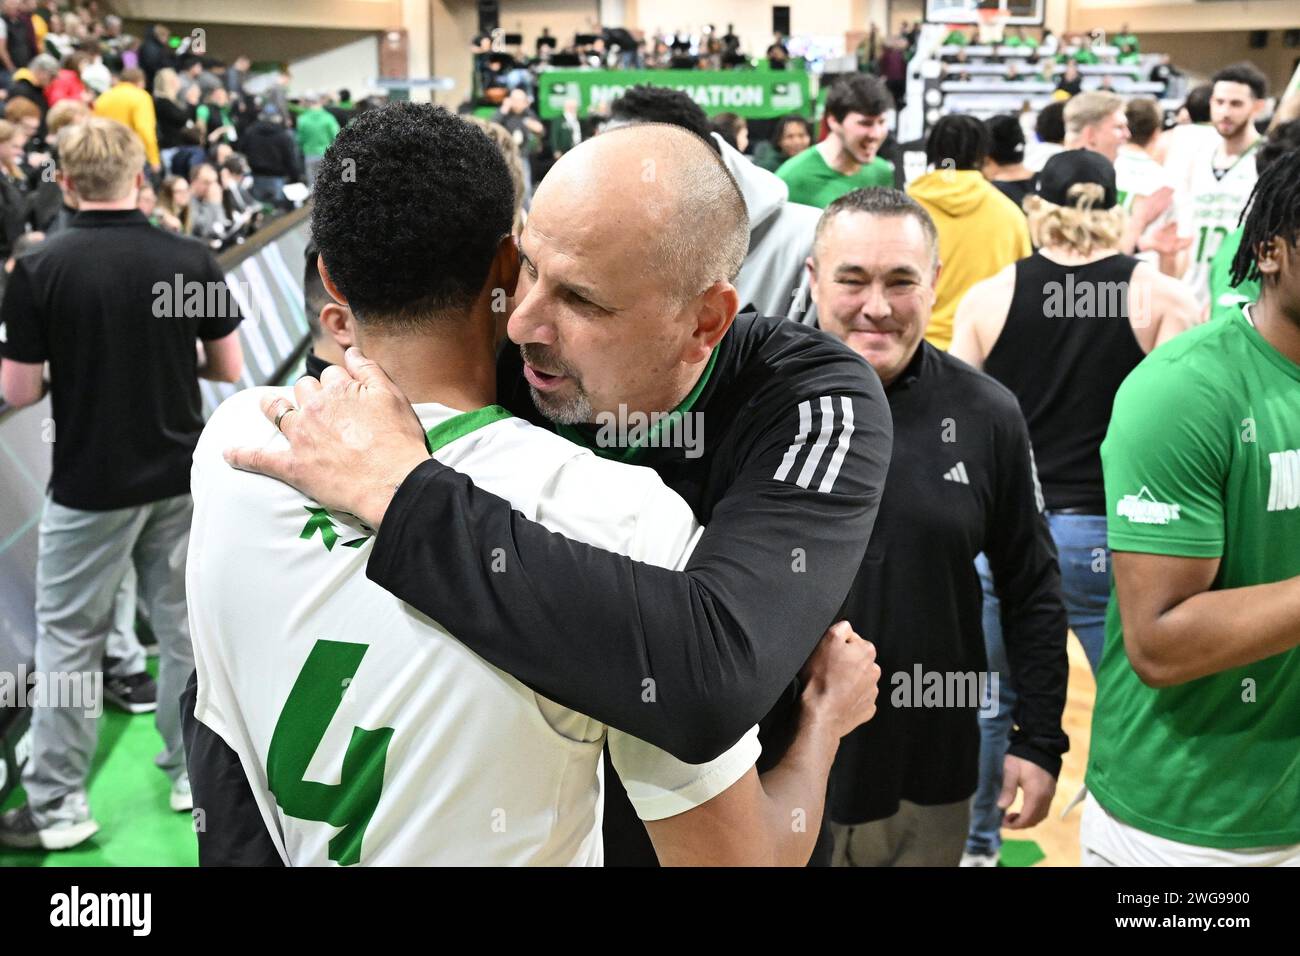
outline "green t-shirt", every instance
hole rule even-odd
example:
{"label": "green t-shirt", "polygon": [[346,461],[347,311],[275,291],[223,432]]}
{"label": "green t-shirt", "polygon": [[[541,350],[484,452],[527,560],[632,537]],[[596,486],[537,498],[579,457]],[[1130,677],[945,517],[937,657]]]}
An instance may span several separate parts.
{"label": "green t-shirt", "polygon": [[970,40],[967,33],[958,29],[953,29],[945,38],[942,45],[956,45],[965,46],[970,44]]}
{"label": "green t-shirt", "polygon": [[892,188],[894,184],[894,168],[892,163],[878,156],[851,175],[844,175],[829,167],[815,145],[783,162],[776,174],[787,183],[789,190],[789,201],[824,208],[840,196],[859,188],[883,187]]}
{"label": "green t-shirt", "polygon": [[[1213,589],[1233,589],[1300,576],[1300,367],[1269,346],[1240,311],[1233,317],[1191,329],[1157,349],[1128,376],[1116,395],[1109,431],[1101,449],[1108,506],[1108,543],[1112,550],[1221,560]],[[1087,787],[1109,814],[1139,830],[1182,843],[1226,850],[1300,844],[1300,648],[1170,688],[1154,689],[1140,681],[1127,658],[1114,590],[1106,616],[1105,650],[1098,670]]]}
{"label": "green t-shirt", "polygon": [[1211,262],[1209,279],[1210,297],[1210,320],[1216,320],[1240,313],[1242,304],[1257,302],[1260,292],[1260,284],[1258,279],[1250,279],[1237,286],[1233,286],[1231,280],[1231,265],[1240,245],[1243,229],[1239,227],[1223,238]]}

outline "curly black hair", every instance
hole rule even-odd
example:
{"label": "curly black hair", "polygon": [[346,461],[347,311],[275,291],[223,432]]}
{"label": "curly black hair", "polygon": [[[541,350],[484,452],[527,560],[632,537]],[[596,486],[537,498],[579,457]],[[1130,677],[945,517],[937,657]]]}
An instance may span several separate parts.
{"label": "curly black hair", "polygon": [[610,120],[616,123],[664,123],[680,127],[694,133],[706,142],[715,152],[719,151],[716,143],[711,136],[712,128],[708,117],[700,106],[686,93],[676,90],[645,85],[636,85],[629,88],[610,104]]}
{"label": "curly black hair", "polygon": [[401,102],[364,112],[342,131],[324,155],[315,184],[311,233],[332,279],[362,325],[419,328],[449,313],[466,310],[482,290],[500,241],[512,231],[515,190],[504,158],[484,132],[444,109],[427,104]]}
{"label": "curly black hair", "polygon": [[931,131],[926,144],[927,163],[937,167],[961,170],[973,170],[980,169],[989,151],[990,135],[984,124],[973,116],[966,114],[950,114],[940,118]]}

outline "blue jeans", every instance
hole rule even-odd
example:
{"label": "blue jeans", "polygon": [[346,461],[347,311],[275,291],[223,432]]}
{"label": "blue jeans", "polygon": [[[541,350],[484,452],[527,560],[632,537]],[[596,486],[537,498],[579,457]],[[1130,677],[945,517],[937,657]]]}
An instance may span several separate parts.
{"label": "blue jeans", "polygon": [[[1002,789],[1003,765],[1008,747],[1016,696],[1003,639],[999,603],[993,590],[992,574],[986,557],[981,554],[975,562],[984,590],[983,625],[989,670],[1000,674],[997,716],[980,719],[981,743],[978,787],[974,798],[967,852],[991,855],[1000,849],[1003,811],[996,805]],[[1049,528],[1058,550],[1062,584],[1062,595],[1070,626],[1078,637],[1094,674],[1100,661],[1104,638],[1104,620],[1110,593],[1110,553],[1106,545],[1106,517],[1047,512]]]}

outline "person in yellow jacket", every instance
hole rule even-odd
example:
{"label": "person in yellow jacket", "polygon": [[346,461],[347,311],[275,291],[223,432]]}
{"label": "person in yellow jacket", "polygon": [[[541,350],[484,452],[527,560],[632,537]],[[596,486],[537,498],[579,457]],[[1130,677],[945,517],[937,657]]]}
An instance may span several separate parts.
{"label": "person in yellow jacket", "polygon": [[973,116],[951,115],[941,118],[931,132],[927,144],[927,161],[931,171],[913,181],[906,190],[930,215],[938,228],[941,268],[936,291],[937,297],[925,337],[933,346],[946,350],[951,342],[954,316],[959,302],[971,286],[1032,253],[1025,215],[1014,203],[983,177],[981,170],[989,148],[989,136],[984,124]]}
{"label": "person in yellow jacket", "polygon": [[147,163],[156,175],[161,169],[161,161],[157,137],[156,115],[152,96],[144,89],[145,77],[143,71],[135,68],[123,69],[117,83],[98,97],[93,105],[95,115],[119,122],[133,130],[143,143]]}

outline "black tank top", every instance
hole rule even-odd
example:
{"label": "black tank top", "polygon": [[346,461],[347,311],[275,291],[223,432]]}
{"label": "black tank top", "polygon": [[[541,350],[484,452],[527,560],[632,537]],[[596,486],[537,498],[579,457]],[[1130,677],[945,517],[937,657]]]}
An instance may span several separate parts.
{"label": "black tank top", "polygon": [[1062,266],[1037,253],[1016,263],[1015,287],[1005,326],[985,362],[983,370],[1009,388],[1018,399],[1027,422],[1047,509],[1086,507],[1105,513],[1105,496],[1099,450],[1109,424],[1114,396],[1126,376],[1145,357],[1129,322],[1129,285],[1138,260],[1119,253],[1085,265]]}

